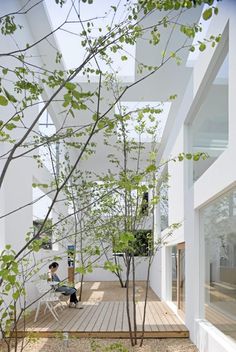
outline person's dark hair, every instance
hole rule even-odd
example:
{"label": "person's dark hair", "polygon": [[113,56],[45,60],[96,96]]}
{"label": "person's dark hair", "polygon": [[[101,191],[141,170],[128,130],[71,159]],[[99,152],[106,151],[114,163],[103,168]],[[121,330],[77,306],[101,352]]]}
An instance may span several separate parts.
{"label": "person's dark hair", "polygon": [[59,266],[60,265],[56,262],[53,262],[49,265],[49,269],[55,268]]}

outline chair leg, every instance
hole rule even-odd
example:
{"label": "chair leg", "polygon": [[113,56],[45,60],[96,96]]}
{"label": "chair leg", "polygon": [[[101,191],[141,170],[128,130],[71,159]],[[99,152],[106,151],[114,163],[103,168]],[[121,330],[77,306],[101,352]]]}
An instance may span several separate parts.
{"label": "chair leg", "polygon": [[56,312],[54,308],[48,303],[50,302],[46,302],[46,304],[48,308],[52,314],[54,318],[58,321],[58,317]]}
{"label": "chair leg", "polygon": [[38,321],[37,320],[40,308],[40,303],[42,302],[38,301],[38,304],[35,316],[34,322]]}
{"label": "chair leg", "polygon": [[59,306],[62,311],[64,308],[64,307],[61,301],[59,299]]}

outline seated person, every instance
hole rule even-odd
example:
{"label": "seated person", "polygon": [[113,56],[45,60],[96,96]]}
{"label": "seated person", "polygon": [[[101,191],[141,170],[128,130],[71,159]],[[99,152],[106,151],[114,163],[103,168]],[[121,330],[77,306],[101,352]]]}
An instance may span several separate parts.
{"label": "seated person", "polygon": [[[55,289],[56,292],[60,292],[65,295],[68,296],[70,295],[70,302],[69,307],[79,308],[83,308],[82,307],[78,307],[77,303],[79,302],[76,295],[76,288],[67,286],[65,285],[58,285]],[[60,283],[60,280],[56,272],[59,266],[60,265],[56,262],[54,262],[49,265],[48,280],[49,284],[51,282],[55,283],[56,282]]]}

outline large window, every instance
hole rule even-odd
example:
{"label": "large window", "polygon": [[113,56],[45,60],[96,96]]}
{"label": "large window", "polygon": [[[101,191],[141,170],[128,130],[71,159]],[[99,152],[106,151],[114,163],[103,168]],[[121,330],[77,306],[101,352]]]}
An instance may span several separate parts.
{"label": "large window", "polygon": [[172,302],[176,304],[177,306],[177,247],[176,245],[172,247],[171,257],[172,261],[172,291],[171,298]]}
{"label": "large window", "polygon": [[168,227],[169,223],[168,212],[169,212],[168,199],[168,186],[167,182],[163,182],[161,185],[160,190],[160,219],[161,231],[162,231]]}
{"label": "large window", "polygon": [[183,312],[185,311],[185,243],[183,242],[172,247],[171,257],[172,259],[172,299],[171,297],[172,302],[176,305],[179,310]]}
{"label": "large window", "polygon": [[203,233],[205,244],[205,315],[208,320],[219,329],[231,337],[236,338],[236,189],[233,189],[210,204],[202,209],[200,213],[201,227]]}
{"label": "large window", "polygon": [[205,160],[200,160],[193,164],[193,177],[194,181],[198,179],[216,160],[228,147],[228,54],[224,60],[208,90],[195,118],[192,125],[192,133],[193,137],[192,146],[193,152],[205,152],[209,157]]}

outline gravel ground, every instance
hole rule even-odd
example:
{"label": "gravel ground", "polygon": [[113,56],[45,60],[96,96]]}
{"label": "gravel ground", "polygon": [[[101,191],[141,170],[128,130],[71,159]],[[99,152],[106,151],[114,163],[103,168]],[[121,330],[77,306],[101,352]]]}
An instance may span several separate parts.
{"label": "gravel ground", "polygon": [[[22,350],[25,352],[111,352],[173,352],[197,352],[198,350],[191,342],[189,339],[184,339],[180,338],[176,339],[151,339],[145,340],[142,347],[130,347],[130,341],[125,339],[120,340],[90,339],[80,338],[82,339],[71,339],[67,340],[51,338],[41,338],[33,342],[28,342],[27,346]],[[0,346],[0,351],[3,352],[7,351],[6,349]],[[16,350],[21,352],[21,349]],[[14,349],[10,350],[13,352]]]}

